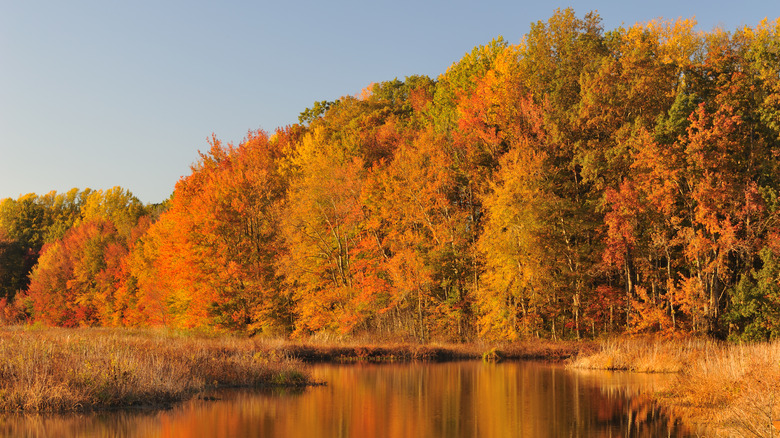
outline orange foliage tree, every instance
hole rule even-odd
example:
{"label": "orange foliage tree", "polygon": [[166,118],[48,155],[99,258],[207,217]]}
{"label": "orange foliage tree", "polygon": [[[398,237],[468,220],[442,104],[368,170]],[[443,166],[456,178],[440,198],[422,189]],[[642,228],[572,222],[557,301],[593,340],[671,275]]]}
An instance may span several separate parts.
{"label": "orange foliage tree", "polygon": [[[129,191],[116,187],[105,191],[90,191],[85,193],[85,201],[73,226],[68,229],[61,238],[45,245],[37,264],[30,275],[30,283],[26,299],[30,300],[34,319],[48,324],[69,326],[88,325],[116,326],[122,324],[122,303],[118,302],[116,291],[126,278],[126,271],[122,270],[123,261],[127,253],[131,227],[145,212],[145,208]],[[115,222],[121,224],[122,229],[117,228]]]}
{"label": "orange foliage tree", "polygon": [[181,327],[216,327],[271,332],[288,330],[290,323],[290,297],[279,288],[280,283],[273,262],[282,250],[278,238],[279,204],[285,189],[285,181],[279,172],[278,163],[281,152],[265,133],[256,131],[237,147],[225,145],[213,137],[210,152],[201,154],[201,159],[193,168],[193,173],[179,181],[169,207],[149,230],[134,256],[133,262],[138,276],[138,296],[151,320]]}

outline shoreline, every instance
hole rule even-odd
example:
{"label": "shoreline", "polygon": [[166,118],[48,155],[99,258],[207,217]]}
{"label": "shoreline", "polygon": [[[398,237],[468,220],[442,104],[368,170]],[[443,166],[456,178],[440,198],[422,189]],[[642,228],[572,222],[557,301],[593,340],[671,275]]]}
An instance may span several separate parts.
{"label": "shoreline", "polygon": [[734,344],[704,339],[663,340],[635,338],[619,338],[601,342],[596,353],[579,357],[569,364],[569,368],[586,369],[619,370],[632,372],[673,373],[677,375],[674,384],[666,390],[651,395],[652,399],[661,407],[673,413],[687,424],[707,436],[780,436],[780,340],[770,343]]}
{"label": "shoreline", "polygon": [[583,352],[596,351],[596,343],[589,341],[562,341],[528,340],[519,342],[498,344],[472,343],[457,344],[449,343],[362,343],[358,342],[338,343],[331,343],[284,341],[271,341],[272,345],[266,347],[278,354],[285,355],[305,363],[334,362],[391,362],[426,361],[441,362],[463,360],[480,360],[494,362],[506,360],[531,360],[558,363],[570,360]]}
{"label": "shoreline", "polygon": [[197,337],[151,330],[105,329],[72,329],[50,328],[40,329],[0,328],[0,412],[78,412],[152,406],[166,406],[189,399],[209,389],[224,387],[301,387],[314,383],[298,361],[282,356],[269,357],[256,350],[251,342],[231,337]]}
{"label": "shoreline", "polygon": [[585,351],[595,350],[595,343],[589,342],[537,340],[498,344],[440,344],[297,341],[240,337],[224,334],[194,334],[157,329],[0,327],[0,412],[85,412],[89,411],[163,407],[196,397],[206,391],[225,387],[270,388],[299,388],[324,384],[312,380],[306,369],[306,363],[390,362],[480,360],[494,362],[505,360],[531,360],[562,363]]}
{"label": "shoreline", "polygon": [[193,334],[157,329],[0,327],[0,412],[77,412],[166,406],[189,399],[211,389],[227,387],[304,387],[323,384],[312,380],[305,368],[305,363],[391,362],[475,360],[495,361],[510,360],[537,360],[561,362],[579,354],[585,344],[574,342],[526,341],[510,344],[492,345],[482,344],[346,343],[247,338],[223,334]]}
{"label": "shoreline", "polygon": [[77,412],[164,408],[220,388],[301,388],[328,383],[312,381],[305,364],[327,362],[338,363],[482,360],[490,362],[524,360],[564,364],[569,368],[654,373],[673,373],[678,376],[671,388],[649,395],[660,407],[668,410],[692,427],[706,431],[708,436],[725,436],[750,432],[757,436],[777,434],[773,421],[780,417],[780,342],[756,344],[729,344],[703,339],[663,340],[648,338],[620,338],[596,341],[564,341],[530,340],[499,344],[479,343],[464,344],[300,341],[251,338],[220,334],[190,334],[157,329],[53,328],[1,327],[0,332],[0,413]]}

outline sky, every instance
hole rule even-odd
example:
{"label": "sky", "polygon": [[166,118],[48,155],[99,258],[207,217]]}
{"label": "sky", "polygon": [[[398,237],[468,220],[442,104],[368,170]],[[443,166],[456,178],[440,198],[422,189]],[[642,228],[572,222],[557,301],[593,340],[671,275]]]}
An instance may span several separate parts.
{"label": "sky", "polygon": [[159,203],[170,196],[176,183],[209,147],[207,140],[213,135],[225,142],[240,143],[250,130],[262,129],[270,133],[280,127],[297,122],[299,113],[316,102],[356,94],[371,83],[418,75],[437,77],[476,46],[486,44],[501,34],[510,44],[519,42],[534,22],[547,20],[557,8],[572,7],[580,18],[590,11],[599,11],[605,31],[657,18],[696,18],[699,30],[709,31],[717,27],[733,30],[780,16],[780,0],[568,1],[428,1],[424,0],[368,1],[265,1],[69,0],[0,0],[0,199],[31,193],[64,192],[72,188],[108,189],[117,185],[129,190],[144,203]]}

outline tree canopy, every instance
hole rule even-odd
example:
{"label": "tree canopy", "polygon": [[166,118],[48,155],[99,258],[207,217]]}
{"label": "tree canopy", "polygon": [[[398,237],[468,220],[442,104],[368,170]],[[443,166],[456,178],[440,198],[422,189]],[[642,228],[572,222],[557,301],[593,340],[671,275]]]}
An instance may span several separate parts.
{"label": "tree canopy", "polygon": [[606,31],[595,12],[580,18],[569,8],[535,24],[518,45],[499,38],[473,49],[436,79],[418,75],[372,84],[356,95],[316,103],[302,112],[298,123],[270,133],[252,130],[237,146],[214,138],[163,206],[144,206],[126,189],[72,191],[0,201],[0,310],[52,325],[154,325],[292,336],[370,334],[422,340],[515,339],[532,336],[573,339],[622,332],[766,339],[780,335],[780,19],[732,31],[696,32],[694,20],[656,21]]}

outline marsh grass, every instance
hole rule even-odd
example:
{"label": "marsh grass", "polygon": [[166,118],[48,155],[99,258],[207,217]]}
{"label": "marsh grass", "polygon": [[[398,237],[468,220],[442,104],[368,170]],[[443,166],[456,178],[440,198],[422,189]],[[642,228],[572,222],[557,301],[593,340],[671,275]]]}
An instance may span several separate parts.
{"label": "marsh grass", "polygon": [[247,339],[224,337],[183,336],[162,331],[137,331],[102,329],[31,329],[0,328],[0,411],[74,411],[139,406],[163,405],[182,400],[213,387],[234,386],[306,385],[310,381],[297,362],[278,354],[267,354],[258,350],[255,342]]}
{"label": "marsh grass", "polygon": [[659,373],[678,373],[686,369],[703,355],[717,348],[713,341],[697,339],[677,340],[667,340],[636,338],[616,338],[600,342],[593,352],[582,352],[568,365],[573,368],[611,370],[622,370],[636,372]]}
{"label": "marsh grass", "polygon": [[161,329],[111,329],[91,328],[77,329],[18,327],[0,327],[0,411],[46,412],[55,411],[79,411],[130,407],[165,406],[216,387],[301,386],[312,384],[301,362],[401,362],[414,360],[441,361],[484,358],[491,361],[526,359],[560,362],[583,349],[586,344],[542,341],[538,340],[498,345],[478,344],[447,344],[387,343],[373,344],[365,340],[340,342],[316,340],[298,341],[178,332]]}
{"label": "marsh grass", "polygon": [[142,330],[89,328],[79,329],[19,327],[2,327],[0,331],[0,411],[40,412],[45,411],[77,411],[128,407],[165,405],[192,397],[198,393],[212,388],[230,386],[303,386],[311,383],[300,362],[374,362],[419,360],[438,361],[487,358],[492,361],[507,359],[529,359],[559,361],[572,355],[579,348],[574,344],[554,343],[540,341],[491,346],[480,344],[439,344],[343,342],[291,342],[287,340],[238,337],[167,331],[163,329],[146,329]]}
{"label": "marsh grass", "polygon": [[595,344],[582,342],[573,342],[534,340],[498,344],[472,343],[455,344],[451,343],[396,343],[392,342],[374,343],[368,340],[350,341],[339,341],[310,339],[310,340],[294,342],[279,340],[259,341],[258,347],[270,354],[278,354],[295,358],[307,362],[400,362],[416,360],[429,361],[445,361],[479,359],[493,362],[504,360],[532,360],[554,362],[561,362],[574,356],[580,351],[595,351]]}
{"label": "marsh grass", "polygon": [[780,342],[748,344],[729,344],[706,340],[673,340],[669,341],[627,338],[604,341],[600,343],[598,351],[589,355],[581,355],[569,365],[574,368],[621,370],[640,372],[676,372],[678,376],[670,387],[653,395],[660,404],[670,409],[700,430],[704,436],[780,437]]}
{"label": "marsh grass", "polygon": [[683,411],[694,422],[716,432],[721,436],[780,437],[779,423],[780,415],[780,342],[741,345],[722,345],[703,354],[682,373],[674,389],[662,397],[662,401]]}

